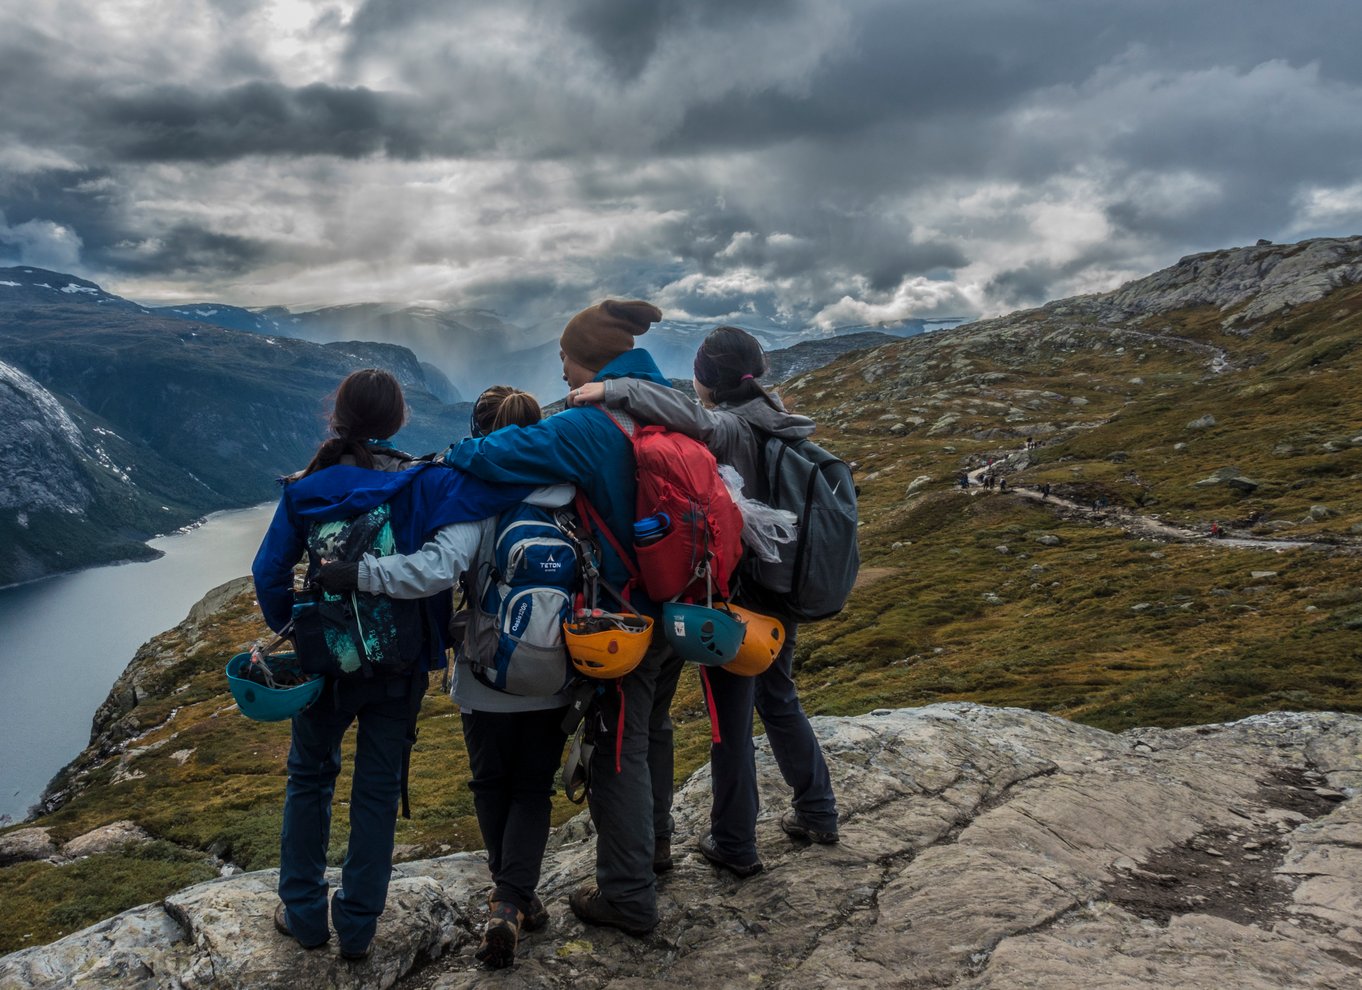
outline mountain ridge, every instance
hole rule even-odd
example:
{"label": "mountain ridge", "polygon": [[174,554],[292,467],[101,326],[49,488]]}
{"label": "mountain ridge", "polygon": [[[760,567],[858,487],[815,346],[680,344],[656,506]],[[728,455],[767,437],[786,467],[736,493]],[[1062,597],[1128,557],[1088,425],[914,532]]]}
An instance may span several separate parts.
{"label": "mountain ridge", "polygon": [[[1252,292],[1223,310],[1199,295],[1192,307],[1117,318],[1067,300],[1000,319],[858,349],[782,383],[781,392],[819,424],[815,440],[855,464],[861,504],[861,577],[842,614],[801,628],[794,660],[804,708],[814,715],[858,716],[870,711],[959,701],[1052,713],[1077,733],[1218,725],[1275,712],[1362,712],[1362,668],[1357,665],[1356,630],[1362,627],[1362,496],[1362,439],[1349,427],[1362,418],[1362,284],[1304,273],[1324,291],[1311,301],[1289,301],[1249,323],[1224,323],[1256,302]],[[228,658],[265,634],[246,586],[210,619],[160,635],[141,648],[99,715],[90,747],[53,782],[44,812],[27,827],[47,830],[58,845],[128,819],[155,838],[155,864],[119,853],[79,874],[75,864],[0,868],[0,887],[28,928],[0,921],[0,939],[17,948],[24,933],[69,931],[48,912],[65,908],[65,877],[83,876],[89,922],[187,885],[186,870],[267,868],[275,861],[280,784],[269,769],[283,764],[288,732],[231,721],[220,671]],[[478,845],[456,715],[432,689],[413,761],[413,797],[423,813],[399,826],[400,859],[421,860]],[[673,709],[679,773],[704,766],[711,745],[700,691],[686,676]],[[1149,874],[1173,875],[1165,856],[1190,869],[1196,856],[1176,844],[1132,866]],[[149,879],[138,902],[98,878],[135,870]],[[1267,877],[1237,857],[1262,905],[1275,904]],[[1135,922],[1121,922],[1123,945],[1165,945]],[[1341,260],[1321,260],[1330,271],[1350,272],[1360,239],[1341,239]],[[1263,258],[1237,248],[1224,273],[1261,268]],[[1009,483],[1006,493],[977,484],[989,472]],[[332,839],[343,845],[345,824],[337,817]],[[1275,263],[1306,253],[1286,245]],[[1070,915],[1062,929],[1099,920]],[[559,798],[555,822],[575,813]],[[1209,538],[1216,519],[1229,538]]]}

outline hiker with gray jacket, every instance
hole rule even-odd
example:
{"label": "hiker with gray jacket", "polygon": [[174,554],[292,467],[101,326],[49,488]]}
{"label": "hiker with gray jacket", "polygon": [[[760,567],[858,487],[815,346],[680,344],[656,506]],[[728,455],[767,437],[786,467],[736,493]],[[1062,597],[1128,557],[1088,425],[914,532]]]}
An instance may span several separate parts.
{"label": "hiker with gray jacket", "polygon": [[[756,846],[758,800],[752,731],[754,706],[762,718],[772,750],[785,781],[793,790],[793,806],[781,819],[782,830],[795,837],[822,843],[837,842],[837,810],[826,761],[799,700],[792,672],[797,623],[790,615],[778,615],[786,628],[786,642],[770,669],[755,677],[736,676],[721,668],[708,668],[721,740],[711,748],[713,795],[710,833],[699,839],[698,850],[712,862],[742,878],[763,870]],[[795,441],[809,436],[816,429],[813,420],[787,412],[778,398],[757,383],[769,365],[759,342],[743,329],[725,326],[713,330],[702,342],[694,361],[694,383],[699,405],[678,390],[637,379],[613,378],[580,386],[568,398],[573,405],[600,403],[623,409],[640,422],[660,424],[705,443],[719,462],[735,467],[749,491],[756,490],[761,473],[760,450],[768,434]]]}

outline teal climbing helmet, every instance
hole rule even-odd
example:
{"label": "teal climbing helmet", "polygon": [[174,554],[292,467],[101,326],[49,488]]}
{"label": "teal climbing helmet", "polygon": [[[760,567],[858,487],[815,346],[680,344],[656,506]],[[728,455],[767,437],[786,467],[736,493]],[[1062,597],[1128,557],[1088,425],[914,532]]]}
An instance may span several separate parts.
{"label": "teal climbing helmet", "polygon": [[311,675],[303,672],[294,653],[280,653],[254,657],[248,652],[235,655],[226,666],[226,675],[231,693],[242,713],[255,721],[272,722],[288,719],[304,710],[318,698],[324,686],[324,678],[320,675]]}
{"label": "teal climbing helmet", "polygon": [[745,633],[745,622],[737,615],[724,609],[689,603],[670,602],[663,606],[663,626],[666,639],[682,659],[708,666],[720,666],[733,660],[741,647]]}

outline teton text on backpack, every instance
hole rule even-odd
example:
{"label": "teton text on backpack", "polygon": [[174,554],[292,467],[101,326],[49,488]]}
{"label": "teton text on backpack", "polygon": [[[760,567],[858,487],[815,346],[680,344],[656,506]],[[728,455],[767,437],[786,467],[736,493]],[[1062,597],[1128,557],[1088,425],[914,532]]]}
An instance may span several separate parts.
{"label": "teton text on backpack", "polygon": [[556,511],[523,503],[503,513],[488,539],[484,540],[470,574],[471,613],[458,661],[468,664],[479,682],[500,691],[521,696],[548,696],[562,690],[571,670],[561,625],[571,615],[572,597],[580,580],[576,546],[556,523]]}

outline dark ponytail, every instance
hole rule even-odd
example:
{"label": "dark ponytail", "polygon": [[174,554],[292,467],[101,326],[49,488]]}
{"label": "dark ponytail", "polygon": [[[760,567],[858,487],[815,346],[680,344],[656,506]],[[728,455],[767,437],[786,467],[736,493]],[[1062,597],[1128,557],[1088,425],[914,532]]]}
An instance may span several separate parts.
{"label": "dark ponytail", "polygon": [[400,384],[392,374],[380,369],[363,369],[349,374],[338,387],[329,421],[329,427],[333,435],[322,443],[301,476],[305,476],[338,463],[348,454],[360,468],[373,468],[375,461],[368,445],[371,440],[388,441],[406,422],[407,410]]}
{"label": "dark ponytail", "polygon": [[766,355],[760,343],[748,332],[734,326],[720,326],[708,334],[698,349],[694,364],[695,379],[711,391],[715,404],[737,404],[760,398],[776,409],[783,411],[783,406],[757,380],[768,372],[769,366]]}

